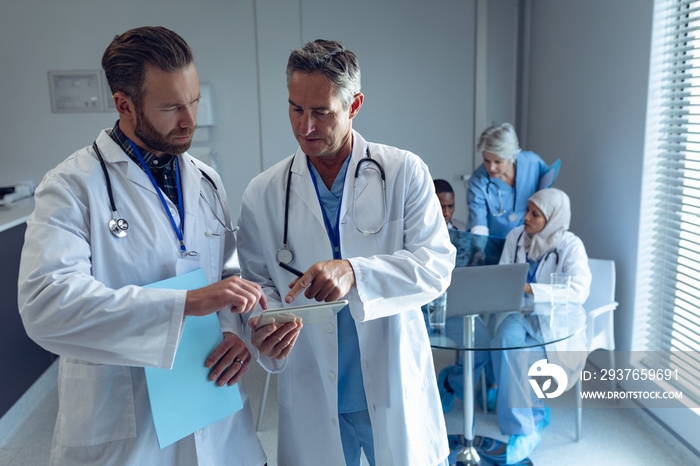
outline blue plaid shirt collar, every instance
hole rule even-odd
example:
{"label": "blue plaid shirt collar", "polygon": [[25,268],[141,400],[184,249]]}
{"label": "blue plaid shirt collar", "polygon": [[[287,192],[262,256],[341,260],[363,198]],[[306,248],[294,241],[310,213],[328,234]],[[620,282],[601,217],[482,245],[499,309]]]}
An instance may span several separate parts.
{"label": "blue plaid shirt collar", "polygon": [[[139,146],[137,146],[144,161],[160,188],[175,205],[178,206],[177,183],[175,165],[176,156],[172,155],[167,155],[161,158],[149,151]],[[127,137],[119,127],[119,121],[117,121],[110,134],[111,138],[115,141],[136,165],[146,172],[144,168],[140,163],[136,154]]]}

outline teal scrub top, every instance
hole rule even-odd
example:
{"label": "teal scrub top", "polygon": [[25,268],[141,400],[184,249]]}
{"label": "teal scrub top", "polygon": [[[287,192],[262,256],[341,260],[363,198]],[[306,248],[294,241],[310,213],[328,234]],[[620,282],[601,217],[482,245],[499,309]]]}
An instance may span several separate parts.
{"label": "teal scrub top", "polygon": [[[360,355],[359,342],[354,320],[350,313],[349,306],[345,306],[337,315],[338,342],[338,413],[350,413],[367,410],[367,406],[360,361]],[[342,258],[339,241],[338,228],[339,211],[342,203],[343,192],[348,164],[351,157],[347,157],[336,178],[330,190],[328,190],[323,182],[317,182],[321,177],[313,165],[307,160],[308,165],[324,215],[324,219],[329,239],[334,247],[334,259]]]}
{"label": "teal scrub top", "polygon": [[[535,153],[528,151],[521,151],[516,157],[516,179],[514,188],[497,178],[491,179],[488,174],[483,164],[473,173],[468,182],[467,201],[469,212],[467,231],[471,230],[474,226],[486,226],[489,230],[489,236],[504,238],[511,229],[523,224],[525,212],[529,198],[538,190],[540,177],[548,168],[545,162]],[[510,217],[514,212],[516,217]],[[504,211],[503,215],[496,215]]]}

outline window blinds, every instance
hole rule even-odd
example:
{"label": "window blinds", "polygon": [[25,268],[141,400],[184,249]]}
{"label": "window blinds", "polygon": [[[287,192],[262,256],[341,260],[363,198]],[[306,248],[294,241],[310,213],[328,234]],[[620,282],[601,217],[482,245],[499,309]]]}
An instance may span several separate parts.
{"label": "window blinds", "polygon": [[[700,0],[657,0],[654,46],[656,58],[652,60],[650,99],[649,119],[645,160],[644,198],[640,242],[638,289],[643,288],[638,294],[637,308],[646,309],[647,321],[643,339],[645,349],[653,351],[674,369],[678,369],[679,378],[675,385],[691,398],[700,399],[700,273]],[[651,367],[659,367],[657,362],[647,361]]]}

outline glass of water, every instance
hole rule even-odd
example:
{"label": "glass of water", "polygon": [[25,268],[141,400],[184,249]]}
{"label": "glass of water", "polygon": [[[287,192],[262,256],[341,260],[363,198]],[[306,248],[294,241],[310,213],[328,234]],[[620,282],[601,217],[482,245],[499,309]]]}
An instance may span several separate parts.
{"label": "glass of water", "polygon": [[446,317],[446,305],[447,291],[428,304],[428,318],[431,331],[436,332],[443,332],[445,327]]}
{"label": "glass of water", "polygon": [[560,306],[568,306],[568,297],[571,280],[571,276],[560,272],[556,272],[551,274],[550,278],[551,290],[551,304],[553,307]]}

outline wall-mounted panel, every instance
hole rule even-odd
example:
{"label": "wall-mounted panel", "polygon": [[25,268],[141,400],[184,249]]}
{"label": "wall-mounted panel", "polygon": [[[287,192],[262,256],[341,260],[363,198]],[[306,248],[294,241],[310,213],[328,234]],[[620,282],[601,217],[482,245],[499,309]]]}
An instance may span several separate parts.
{"label": "wall-mounted panel", "polygon": [[102,112],[104,108],[104,95],[102,85],[101,71],[97,70],[85,71],[48,71],[51,105],[52,113],[95,112]]}

